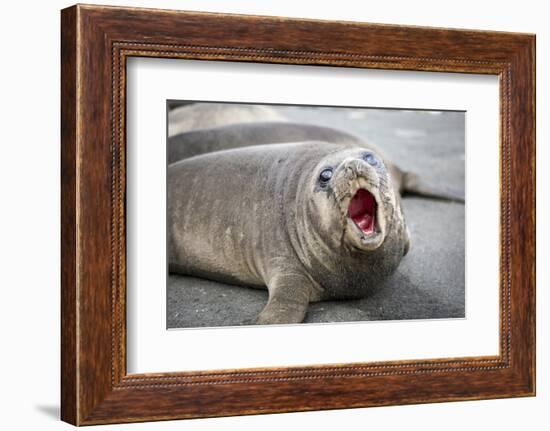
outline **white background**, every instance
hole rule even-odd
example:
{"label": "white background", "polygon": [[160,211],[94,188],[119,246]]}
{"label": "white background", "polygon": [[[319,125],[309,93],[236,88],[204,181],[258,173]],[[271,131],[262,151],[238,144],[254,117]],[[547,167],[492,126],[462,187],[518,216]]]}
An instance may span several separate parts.
{"label": "white background", "polygon": [[[499,259],[498,245],[499,189],[499,86],[497,76],[395,71],[385,71],[320,67],[246,64],[142,58],[130,60],[128,64],[127,221],[128,372],[133,373],[377,361],[470,356],[498,355]],[[362,106],[466,110],[466,319],[347,323],[341,324],[166,330],[166,201],[166,158],[164,142],[166,133],[165,112],[166,99],[210,100]]]}
{"label": "white background", "polygon": [[[3,45],[0,87],[2,114],[0,172],[1,183],[0,262],[2,343],[0,392],[2,405],[1,426],[6,429],[70,429],[57,420],[59,392],[59,70],[59,9],[71,3],[53,0],[46,2],[10,2],[3,5],[0,19]],[[337,2],[285,1],[281,0],[249,2],[232,0],[162,1],[125,1],[111,2],[106,0],[102,3],[180,9],[348,20],[447,27],[533,32],[537,33],[538,200],[537,206],[539,225],[537,242],[539,267],[537,276],[538,396],[533,398],[483,401],[244,417],[98,427],[108,429],[248,430],[289,428],[325,430],[356,428],[426,430],[466,430],[484,427],[501,430],[546,429],[550,421],[549,326],[549,296],[543,289],[548,283],[548,272],[542,263],[549,261],[550,229],[540,221],[550,217],[550,170],[542,169],[550,163],[550,151],[547,146],[550,114],[549,69],[550,35],[544,1],[507,2],[503,1],[482,2],[478,1],[443,2],[431,1],[363,2],[341,0]]]}

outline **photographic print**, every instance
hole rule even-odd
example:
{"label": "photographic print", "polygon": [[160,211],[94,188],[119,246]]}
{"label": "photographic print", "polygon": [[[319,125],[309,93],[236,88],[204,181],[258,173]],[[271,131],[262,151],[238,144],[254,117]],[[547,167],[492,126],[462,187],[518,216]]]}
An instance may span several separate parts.
{"label": "photographic print", "polygon": [[176,101],[167,101],[167,247],[168,251],[167,328],[182,328],[282,324],[351,322],[386,320],[465,318],[465,112],[347,107]]}

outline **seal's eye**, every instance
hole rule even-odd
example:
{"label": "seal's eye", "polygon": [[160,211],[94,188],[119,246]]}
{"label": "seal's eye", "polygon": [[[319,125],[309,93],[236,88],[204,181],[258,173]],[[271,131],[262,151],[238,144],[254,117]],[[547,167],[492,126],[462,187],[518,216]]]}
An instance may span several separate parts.
{"label": "seal's eye", "polygon": [[322,183],[326,183],[327,182],[331,179],[333,174],[333,170],[330,168],[326,168],[328,169],[324,169],[320,174],[319,178]]}
{"label": "seal's eye", "polygon": [[377,166],[379,163],[377,159],[373,154],[369,153],[365,155],[364,154],[363,158],[366,162],[372,166]]}

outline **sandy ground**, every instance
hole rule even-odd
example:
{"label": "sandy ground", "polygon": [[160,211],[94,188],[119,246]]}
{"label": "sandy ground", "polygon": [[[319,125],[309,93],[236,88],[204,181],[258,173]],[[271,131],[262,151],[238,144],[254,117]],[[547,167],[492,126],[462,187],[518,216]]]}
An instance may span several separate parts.
{"label": "sandy ground", "polygon": [[[408,197],[403,200],[405,213],[411,234],[411,248],[394,275],[372,295],[364,299],[315,303],[310,306],[305,323],[330,322],[446,318],[459,318],[465,316],[465,213],[463,204],[437,201],[424,198]],[[464,193],[465,175],[464,114],[455,112],[436,113],[432,112],[391,110],[345,110],[330,108],[280,107],[281,113],[293,121],[336,127],[362,137],[384,151],[389,158],[400,166],[416,173],[440,186]],[[174,328],[240,325],[256,316],[267,302],[267,291],[228,285],[190,277],[170,275],[168,281],[167,304],[167,328]]]}

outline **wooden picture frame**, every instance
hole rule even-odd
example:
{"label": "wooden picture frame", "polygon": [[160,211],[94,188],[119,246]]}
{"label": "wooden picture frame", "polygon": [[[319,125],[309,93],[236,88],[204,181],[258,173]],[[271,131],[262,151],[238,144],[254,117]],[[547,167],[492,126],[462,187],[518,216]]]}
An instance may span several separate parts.
{"label": "wooden picture frame", "polygon": [[[386,25],[110,7],[77,5],[62,11],[61,40],[62,123],[61,174],[62,237],[61,416],[64,421],[79,425],[360,407],[525,396],[535,395],[535,35]],[[126,374],[125,267],[125,135],[126,59],[132,56],[308,65],[325,65],[360,68],[493,74],[500,77],[501,200],[500,204],[500,353],[496,356],[235,370],[144,374]]]}

